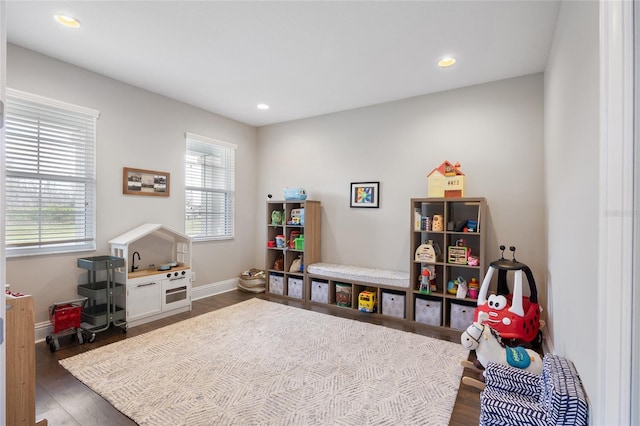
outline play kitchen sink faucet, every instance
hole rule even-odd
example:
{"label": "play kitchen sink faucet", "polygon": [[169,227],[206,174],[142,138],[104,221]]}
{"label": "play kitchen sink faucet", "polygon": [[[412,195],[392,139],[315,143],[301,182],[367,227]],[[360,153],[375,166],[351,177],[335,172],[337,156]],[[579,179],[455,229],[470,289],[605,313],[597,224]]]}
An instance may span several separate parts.
{"label": "play kitchen sink faucet", "polygon": [[131,268],[131,272],[135,272],[136,269],[138,269],[138,266],[135,266],[135,258],[137,254],[137,256],[139,261],[141,260],[139,252],[134,252],[132,256]]}

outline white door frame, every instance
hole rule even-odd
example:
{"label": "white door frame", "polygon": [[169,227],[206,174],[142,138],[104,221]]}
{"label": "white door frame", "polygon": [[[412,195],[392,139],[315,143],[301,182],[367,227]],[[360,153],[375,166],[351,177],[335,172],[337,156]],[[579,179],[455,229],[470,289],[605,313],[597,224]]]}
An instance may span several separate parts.
{"label": "white door frame", "polygon": [[[6,346],[4,342],[6,334],[6,296],[4,287],[6,282],[5,239],[5,224],[4,220],[5,216],[5,201],[4,190],[5,160],[4,155],[5,147],[5,136],[4,125],[0,125],[0,130],[0,284],[2,288],[0,290],[0,320],[2,324],[2,342],[0,342],[0,424],[4,424],[6,417]],[[6,87],[6,6],[5,1],[0,0],[0,100],[4,106]],[[4,110],[2,110],[3,115],[2,120],[4,119]]]}
{"label": "white door frame", "polygon": [[[634,13],[633,27],[635,36],[634,41],[634,64],[635,68],[634,77],[634,133],[633,137],[634,155],[634,228],[633,257],[634,261],[633,270],[632,334],[631,369],[631,390],[630,401],[640,401],[640,220],[638,220],[640,211],[640,96],[640,3],[634,1]],[[631,403],[631,424],[640,424],[640,405]]]}
{"label": "white door frame", "polygon": [[633,2],[600,0],[600,157],[599,220],[598,311],[595,317],[598,321],[597,345],[598,355],[598,383],[596,395],[591,395],[593,417],[590,422],[594,425],[631,425],[632,352],[633,318],[633,270],[638,261],[633,256],[634,225],[638,223],[634,214],[634,99]]}

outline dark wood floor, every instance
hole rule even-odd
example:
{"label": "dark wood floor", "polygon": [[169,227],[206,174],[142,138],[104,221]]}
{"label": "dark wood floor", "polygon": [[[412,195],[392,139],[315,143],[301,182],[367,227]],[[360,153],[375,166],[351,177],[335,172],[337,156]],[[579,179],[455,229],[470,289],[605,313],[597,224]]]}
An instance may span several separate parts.
{"label": "dark wood floor", "polygon": [[[37,419],[47,418],[49,425],[56,426],[79,425],[83,426],[136,425],[133,421],[119,412],[99,396],[73,377],[59,365],[58,360],[120,340],[131,337],[186,319],[228,306],[256,296],[265,299],[342,317],[360,320],[459,343],[460,332],[444,330],[435,330],[420,326],[382,318],[342,308],[303,304],[302,302],[288,301],[262,294],[258,295],[234,291],[195,301],[191,311],[129,329],[126,334],[116,327],[97,334],[95,342],[79,345],[63,339],[59,352],[51,353],[44,342],[36,344],[36,405]],[[479,392],[461,383],[451,419],[449,425],[464,426],[478,424],[479,416]],[[472,371],[465,369],[465,375],[474,375]]]}

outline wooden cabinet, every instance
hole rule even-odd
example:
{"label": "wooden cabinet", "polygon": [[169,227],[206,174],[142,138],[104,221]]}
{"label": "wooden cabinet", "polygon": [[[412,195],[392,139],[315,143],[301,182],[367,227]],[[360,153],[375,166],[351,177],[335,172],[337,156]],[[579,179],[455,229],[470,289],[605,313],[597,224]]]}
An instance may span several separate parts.
{"label": "wooden cabinet", "polygon": [[[320,240],[321,206],[319,201],[304,200],[294,201],[268,201],[266,223],[267,231],[266,264],[267,284],[266,288],[268,293],[296,299],[308,300],[309,297],[306,284],[306,265],[320,261]],[[301,267],[295,267],[299,262]]]}
{"label": "wooden cabinet", "polygon": [[35,345],[34,304],[32,296],[24,296],[18,297],[6,296],[6,303],[6,399],[6,425],[47,425],[47,420],[36,421],[35,414]]}
{"label": "wooden cabinet", "polygon": [[[410,265],[411,299],[409,303],[409,316],[412,320],[426,324],[460,329],[469,325],[476,306],[476,299],[465,295],[461,299],[455,290],[457,280],[481,285],[486,269],[486,259],[485,242],[487,230],[486,211],[486,202],[484,198],[466,198],[415,198],[411,200],[410,239]],[[428,284],[421,286],[423,273]],[[441,223],[441,227],[433,226]]]}

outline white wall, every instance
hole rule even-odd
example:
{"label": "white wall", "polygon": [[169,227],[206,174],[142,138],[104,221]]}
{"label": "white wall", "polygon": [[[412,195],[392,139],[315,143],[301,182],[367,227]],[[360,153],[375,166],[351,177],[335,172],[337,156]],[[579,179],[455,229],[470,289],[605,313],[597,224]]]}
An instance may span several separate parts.
{"label": "white wall", "polygon": [[[256,240],[254,213],[256,172],[256,128],[128,85],[14,45],[9,44],[7,58],[7,87],[99,110],[101,114],[97,124],[97,251],[64,255],[15,258],[6,259],[7,280],[13,290],[33,295],[36,302],[36,322],[47,321],[47,307],[55,302],[75,298],[79,279],[86,279],[86,271],[76,268],[76,258],[81,257],[109,254],[108,241],[122,233],[143,223],[160,223],[184,233],[184,133],[188,131],[237,144],[236,209],[236,238],[232,241],[193,243],[193,267],[197,274],[196,286],[214,283],[237,277],[240,272],[255,266],[253,246]],[[163,171],[171,173],[171,194],[169,198],[122,195],[122,167],[130,167]]]}
{"label": "white wall", "polygon": [[[489,214],[488,256],[490,260],[499,258],[499,244],[516,245],[518,259],[531,267],[538,282],[538,288],[544,305],[544,280],[546,273],[546,245],[544,215],[543,120],[543,76],[536,74],[353,110],[259,128],[258,133],[259,178],[257,191],[260,199],[265,200],[268,192],[281,200],[284,187],[300,186],[306,188],[310,199],[322,201],[322,261],[409,271],[410,197],[427,197],[427,174],[444,161],[459,162],[467,177],[466,196],[483,196],[487,198]],[[381,181],[380,209],[353,209],[349,207],[350,182]],[[256,259],[264,267],[266,203],[262,202],[257,216],[258,240]]]}
{"label": "white wall", "polygon": [[545,74],[545,148],[546,214],[548,222],[548,279],[549,317],[548,332],[553,335],[554,352],[572,360],[577,367],[592,403],[598,400],[597,371],[597,349],[600,336],[596,335],[598,278],[599,164],[599,25],[598,2],[565,2],[561,7]]}

